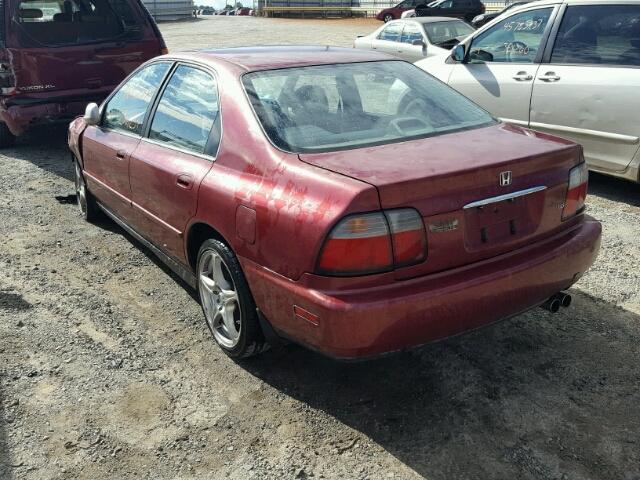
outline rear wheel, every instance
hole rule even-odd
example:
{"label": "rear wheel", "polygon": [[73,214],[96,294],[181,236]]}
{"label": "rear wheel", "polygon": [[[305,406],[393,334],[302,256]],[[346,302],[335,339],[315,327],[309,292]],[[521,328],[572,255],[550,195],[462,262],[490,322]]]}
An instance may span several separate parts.
{"label": "rear wheel", "polygon": [[11,132],[5,123],[0,123],[0,148],[7,148],[13,146],[15,142],[16,137]]}
{"label": "rear wheel", "polygon": [[392,14],[385,14],[383,19],[385,23],[386,23],[394,19],[394,18]]}
{"label": "rear wheel", "polygon": [[77,202],[82,216],[86,221],[92,222],[99,219],[101,213],[93,196],[87,188],[82,169],[77,159],[74,159],[75,186]]}
{"label": "rear wheel", "polygon": [[236,256],[225,244],[217,240],[209,239],[203,243],[198,254],[197,267],[197,282],[200,301],[207,324],[216,342],[227,355],[236,359],[249,357],[265,351],[268,347],[259,323],[256,307],[247,283]]}

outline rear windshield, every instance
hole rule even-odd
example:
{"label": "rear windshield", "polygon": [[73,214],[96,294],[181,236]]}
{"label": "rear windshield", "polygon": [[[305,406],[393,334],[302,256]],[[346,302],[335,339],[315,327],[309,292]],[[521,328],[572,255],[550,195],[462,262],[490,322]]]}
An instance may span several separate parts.
{"label": "rear windshield", "polygon": [[23,0],[19,3],[15,18],[21,30],[23,41],[48,46],[54,46],[73,45],[113,40],[136,40],[142,37],[142,20],[131,4],[132,0]]}
{"label": "rear windshield", "polygon": [[448,42],[453,39],[458,39],[461,37],[466,37],[475,31],[472,27],[462,21],[454,20],[455,21],[432,22],[424,24],[425,32],[431,43],[436,45]]}
{"label": "rear windshield", "polygon": [[400,61],[383,61],[293,68],[249,73],[243,76],[244,85],[258,118],[271,141],[281,149],[296,153],[329,151],[383,144],[437,135],[459,130],[479,127],[495,122],[489,114],[452,89],[411,64]]}

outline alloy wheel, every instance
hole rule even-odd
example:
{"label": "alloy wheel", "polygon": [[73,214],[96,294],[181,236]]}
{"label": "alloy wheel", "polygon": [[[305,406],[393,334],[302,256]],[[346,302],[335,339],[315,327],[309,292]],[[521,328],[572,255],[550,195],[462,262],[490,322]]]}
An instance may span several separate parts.
{"label": "alloy wheel", "polygon": [[206,320],[217,342],[223,346],[230,349],[235,347],[240,339],[241,327],[241,312],[237,290],[227,266],[221,256],[213,250],[204,251],[203,257],[201,258],[198,279],[200,297]]}
{"label": "alloy wheel", "polygon": [[75,162],[75,183],[77,202],[80,209],[82,215],[86,217],[87,209],[87,202],[86,187],[82,173],[78,162]]}

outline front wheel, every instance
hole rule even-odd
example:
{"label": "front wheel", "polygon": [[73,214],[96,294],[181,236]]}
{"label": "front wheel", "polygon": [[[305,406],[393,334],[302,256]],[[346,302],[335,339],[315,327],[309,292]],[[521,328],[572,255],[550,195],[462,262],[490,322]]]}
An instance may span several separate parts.
{"label": "front wheel", "polygon": [[247,283],[236,256],[224,243],[214,239],[209,239],[203,243],[200,249],[197,262],[198,290],[200,301],[207,324],[217,344],[229,356],[236,359],[249,357],[265,351],[268,347],[259,323],[256,307]]}
{"label": "front wheel", "polygon": [[395,18],[393,16],[392,14],[385,14],[383,19],[385,23],[387,23]]}
{"label": "front wheel", "polygon": [[92,194],[87,188],[81,166],[77,159],[74,159],[74,177],[77,203],[81,214],[84,219],[89,222],[92,222],[100,218],[101,213],[97,204]]}

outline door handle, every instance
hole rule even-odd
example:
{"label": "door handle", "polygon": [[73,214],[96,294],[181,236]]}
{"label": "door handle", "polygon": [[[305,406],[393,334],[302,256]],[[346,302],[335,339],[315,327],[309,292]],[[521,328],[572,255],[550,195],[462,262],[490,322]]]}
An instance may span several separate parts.
{"label": "door handle", "polygon": [[118,150],[116,153],[116,157],[119,159],[125,159],[127,155],[127,152],[123,150]]}
{"label": "door handle", "polygon": [[179,174],[176,178],[176,184],[180,187],[186,189],[191,189],[193,184],[193,180],[191,175],[187,174]]}
{"label": "door handle", "polygon": [[533,78],[533,76],[529,74],[525,71],[521,71],[519,72],[513,76],[513,79],[517,81],[531,81]]}
{"label": "door handle", "polygon": [[547,72],[547,73],[543,75],[538,77],[539,80],[547,82],[554,82],[559,81],[561,77],[555,74],[555,72]]}

